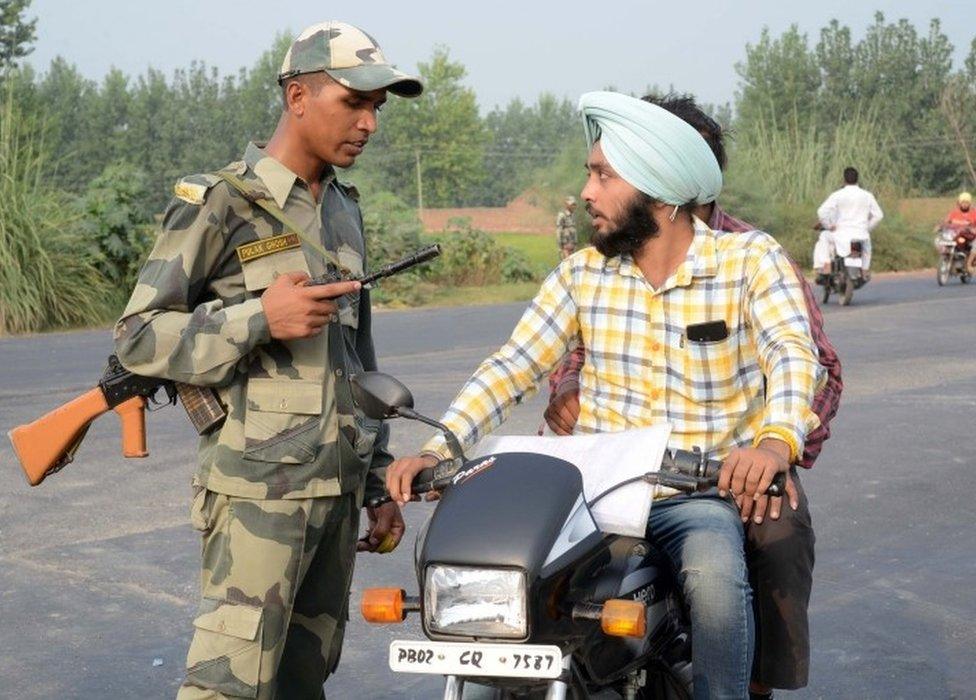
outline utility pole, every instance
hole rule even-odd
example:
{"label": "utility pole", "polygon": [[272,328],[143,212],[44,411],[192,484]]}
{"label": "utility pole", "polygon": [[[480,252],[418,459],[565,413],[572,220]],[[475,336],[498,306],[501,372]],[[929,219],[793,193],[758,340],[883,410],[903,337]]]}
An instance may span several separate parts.
{"label": "utility pole", "polygon": [[422,168],[421,167],[421,153],[419,147],[415,149],[416,180],[417,184],[417,201],[418,217],[422,216],[423,208]]}

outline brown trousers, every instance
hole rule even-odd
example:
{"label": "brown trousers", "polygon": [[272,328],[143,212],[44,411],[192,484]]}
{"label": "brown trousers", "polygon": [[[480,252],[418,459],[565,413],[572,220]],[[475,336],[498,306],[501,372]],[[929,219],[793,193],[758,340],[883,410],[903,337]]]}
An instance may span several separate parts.
{"label": "brown trousers", "polygon": [[771,688],[794,689],[806,686],[808,682],[810,647],[807,609],[811,592],[815,539],[806,495],[794,468],[792,476],[798,492],[799,507],[795,512],[785,503],[778,521],[766,520],[761,524],[750,523],[746,529],[746,554],[756,620],[756,641],[752,679]]}

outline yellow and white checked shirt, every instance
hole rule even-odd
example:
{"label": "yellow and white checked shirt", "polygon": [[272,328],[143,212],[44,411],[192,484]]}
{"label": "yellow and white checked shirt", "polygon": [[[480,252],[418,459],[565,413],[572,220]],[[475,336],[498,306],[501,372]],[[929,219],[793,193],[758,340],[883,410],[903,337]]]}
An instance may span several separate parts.
{"label": "yellow and white checked shirt", "polygon": [[[695,218],[695,235],[685,260],[659,290],[652,287],[629,255],[607,258],[593,248],[585,248],[563,261],[549,276],[515,328],[507,343],[479,366],[441,419],[468,448],[504,421],[512,405],[537,387],[579,337],[587,350],[580,378],[580,412],[576,433],[614,432],[666,422],[672,425],[671,446],[686,449],[696,446],[720,459],[730,450],[771,436],[789,444],[793,461],[801,454],[805,435],[820,423],[810,403],[824,377],[811,336],[805,302],[798,279],[778,242],[763,232],[717,234]],[[724,320],[729,330],[727,339],[708,342],[689,342],[685,330],[688,325]],[[447,455],[439,435],[426,444],[425,450]]]}

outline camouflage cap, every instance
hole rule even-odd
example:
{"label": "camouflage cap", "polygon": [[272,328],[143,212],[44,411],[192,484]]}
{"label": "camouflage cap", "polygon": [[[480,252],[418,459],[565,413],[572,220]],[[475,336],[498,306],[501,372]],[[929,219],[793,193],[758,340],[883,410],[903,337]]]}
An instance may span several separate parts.
{"label": "camouflage cap", "polygon": [[301,33],[288,50],[278,75],[279,84],[292,76],[323,71],[339,83],[354,90],[366,92],[383,88],[402,97],[415,97],[421,94],[424,87],[418,78],[396,70],[384,57],[377,42],[363,31],[349,24],[336,21],[326,21],[308,27]]}

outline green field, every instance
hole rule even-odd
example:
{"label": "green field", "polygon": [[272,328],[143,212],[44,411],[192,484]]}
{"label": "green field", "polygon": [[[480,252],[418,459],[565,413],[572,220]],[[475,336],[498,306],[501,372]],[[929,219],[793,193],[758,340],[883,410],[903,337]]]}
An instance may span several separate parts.
{"label": "green field", "polygon": [[[501,245],[513,248],[523,253],[536,271],[540,280],[560,261],[553,236],[542,234],[536,234],[512,232],[486,232]],[[450,245],[451,232],[441,233],[428,233],[423,235],[424,242],[439,242],[445,245]]]}
{"label": "green field", "polygon": [[526,255],[532,264],[545,274],[558,264],[559,256],[553,235],[501,232],[490,234],[497,240],[499,244],[517,249]]}

